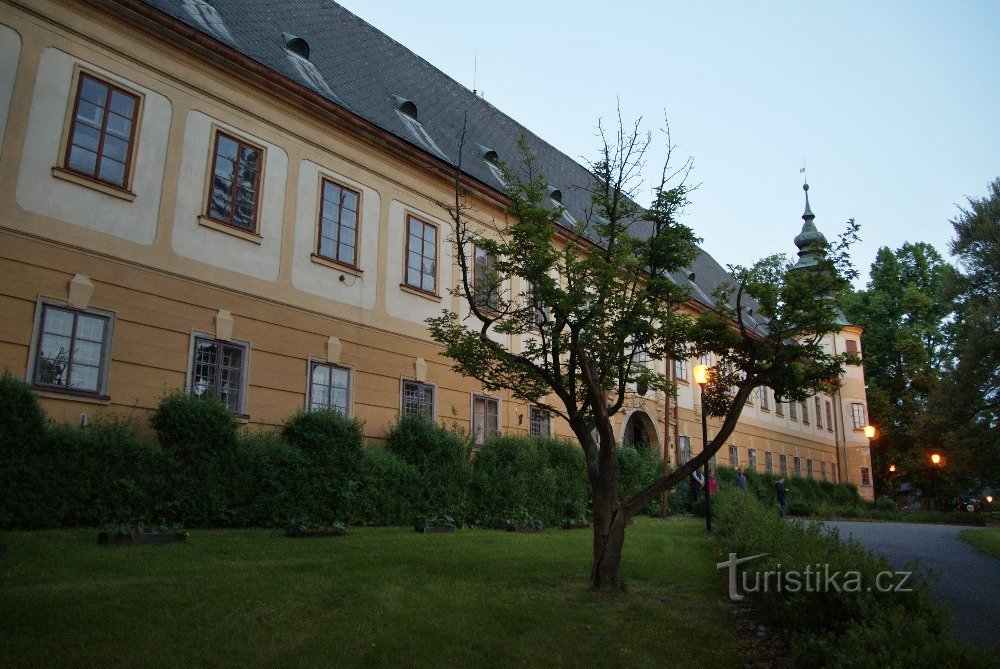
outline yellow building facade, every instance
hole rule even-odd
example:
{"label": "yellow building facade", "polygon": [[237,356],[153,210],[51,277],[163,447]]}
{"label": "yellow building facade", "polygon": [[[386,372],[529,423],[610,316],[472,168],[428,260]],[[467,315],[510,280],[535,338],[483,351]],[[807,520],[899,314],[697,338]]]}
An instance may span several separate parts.
{"label": "yellow building facade", "polygon": [[[454,197],[455,129],[443,120],[467,105],[486,130],[472,149],[482,160],[463,176],[483,228],[504,217],[504,201],[490,155],[517,124],[334,3],[276,0],[267,19],[250,16],[257,3],[220,0],[0,0],[0,368],[32,384],[50,416],[70,423],[123,412],[141,422],[165,392],[215,392],[248,424],[275,427],[300,408],[329,405],[364,421],[366,436],[377,441],[402,412],[416,411],[479,435],[492,432],[569,434],[569,429],[502,393],[486,393],[478,383],[455,373],[428,336],[424,319],[463,305],[448,292],[459,276],[441,203]],[[862,367],[851,367],[837,396],[814,398],[794,413],[765,392],[748,405],[732,442],[736,464],[822,479],[851,481],[872,497],[868,443],[860,429],[867,421]],[[701,450],[697,389],[689,380],[692,361],[651,361],[657,370],[676,376],[678,395],[635,395],[616,423],[623,440],[646,438],[672,462]],[[582,169],[541,142],[551,175]],[[839,351],[859,348],[860,330],[848,326],[828,345]],[[330,56],[320,44],[345,44],[344,31],[358,38],[353,47]],[[407,80],[426,82],[405,91]]]}

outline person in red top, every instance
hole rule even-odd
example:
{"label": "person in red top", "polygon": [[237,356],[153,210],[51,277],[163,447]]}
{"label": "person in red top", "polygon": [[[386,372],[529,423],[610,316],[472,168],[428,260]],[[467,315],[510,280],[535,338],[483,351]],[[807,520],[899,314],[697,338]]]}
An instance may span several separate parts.
{"label": "person in red top", "polygon": [[710,472],[707,481],[708,491],[711,495],[717,493],[718,488],[717,483],[714,472]]}

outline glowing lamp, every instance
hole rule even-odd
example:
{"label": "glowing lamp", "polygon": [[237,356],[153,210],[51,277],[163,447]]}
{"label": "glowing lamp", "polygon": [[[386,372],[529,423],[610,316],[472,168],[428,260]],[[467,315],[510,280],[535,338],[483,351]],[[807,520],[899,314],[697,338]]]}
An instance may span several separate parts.
{"label": "glowing lamp", "polygon": [[987,495],[986,498],[987,503],[992,503],[993,501],[993,496],[991,495]]}
{"label": "glowing lamp", "polygon": [[877,432],[875,427],[869,424],[864,427],[864,433],[867,439],[871,439],[875,438]]}
{"label": "glowing lamp", "polygon": [[941,455],[937,453],[933,453],[930,457],[932,464],[937,465],[941,464],[941,459],[942,461]]}
{"label": "glowing lamp", "polygon": [[892,464],[891,464],[888,469],[889,472],[892,473],[896,472],[896,465]]}
{"label": "glowing lamp", "polygon": [[694,380],[698,384],[702,386],[706,385],[708,382],[711,374],[710,369],[707,365],[700,364],[694,366],[693,371]]}

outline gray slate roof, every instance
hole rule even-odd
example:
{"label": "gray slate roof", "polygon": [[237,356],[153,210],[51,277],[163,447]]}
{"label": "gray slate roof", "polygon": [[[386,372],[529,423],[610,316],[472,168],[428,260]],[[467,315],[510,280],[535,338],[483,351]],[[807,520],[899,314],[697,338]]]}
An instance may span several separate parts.
{"label": "gray slate roof", "polygon": [[[483,149],[494,150],[500,159],[513,163],[518,160],[517,140],[523,135],[552,187],[560,190],[566,212],[578,221],[584,221],[590,204],[586,187],[592,177],[587,169],[408,49],[331,0],[141,0],[147,4],[238,51],[279,74],[310,89],[429,154],[456,166],[463,125],[468,117],[468,128],[461,164],[464,172],[500,193],[503,185],[489,162],[483,158]],[[712,290],[731,275],[704,251],[691,267],[672,276],[677,283],[690,287],[693,298],[710,306]],[[308,60],[293,53],[302,43],[290,41],[294,36],[308,43]],[[408,99],[416,108],[416,122],[399,108]],[[696,285],[688,280],[689,273],[695,274]]]}

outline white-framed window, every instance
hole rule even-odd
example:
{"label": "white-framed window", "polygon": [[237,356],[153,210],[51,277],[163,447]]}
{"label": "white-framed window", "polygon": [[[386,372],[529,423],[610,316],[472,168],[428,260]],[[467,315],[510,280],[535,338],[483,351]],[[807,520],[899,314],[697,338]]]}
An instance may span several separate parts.
{"label": "white-framed window", "polygon": [[337,411],[346,416],[350,416],[350,407],[351,369],[346,367],[313,361],[310,365],[308,406],[310,410],[323,410],[328,409]]}
{"label": "white-framed window", "polygon": [[855,402],[851,404],[853,424],[854,430],[863,430],[867,423],[865,413],[865,408],[863,404]]}
{"label": "white-framed window", "polygon": [[683,464],[689,461],[692,457],[691,440],[689,436],[678,436],[679,464]]}
{"label": "white-framed window", "polygon": [[243,342],[217,340],[209,335],[194,333],[191,357],[189,393],[200,397],[206,393],[217,397],[233,414],[244,415],[245,411],[249,343]]}
{"label": "white-framed window", "polygon": [[780,472],[782,477],[786,477],[788,474],[788,468],[787,457],[784,453],[779,455]]}
{"label": "white-framed window", "polygon": [[801,476],[801,461],[800,457],[796,456],[793,459],[793,468],[794,476],[799,477]]}
{"label": "white-framed window", "polygon": [[768,390],[766,386],[761,386],[759,390],[760,402],[760,409],[764,411],[768,411],[770,410],[768,394]]}
{"label": "white-framed window", "polygon": [[731,444],[729,447],[729,466],[733,468],[737,468],[739,466],[738,449],[736,445]]}
{"label": "white-framed window", "polygon": [[811,459],[807,459],[806,464],[807,470],[807,474],[808,478],[813,478],[813,460]]}
{"label": "white-framed window", "polygon": [[748,468],[752,471],[757,471],[757,454],[755,449],[749,449],[748,454]]}
{"label": "white-framed window", "polygon": [[675,377],[678,382],[687,383],[689,380],[688,361],[684,359],[674,360],[675,372]]}
{"label": "white-framed window", "polygon": [[769,473],[773,472],[773,454],[770,452],[765,452],[765,470]]}
{"label": "white-framed window", "polygon": [[808,406],[807,402],[802,402],[800,406],[801,406],[802,416],[802,423],[807,426],[810,423]]}
{"label": "white-framed window", "polygon": [[797,403],[793,401],[788,403],[789,413],[789,419],[798,421],[797,411],[797,407],[798,407]]}
{"label": "white-framed window", "polygon": [[834,432],[834,426],[832,410],[832,405],[830,401],[825,401],[825,408],[827,424],[827,432]]}
{"label": "white-framed window", "polygon": [[489,438],[499,433],[499,399],[487,396],[473,395],[472,402],[472,428],[474,440],[477,445],[482,445]]}
{"label": "white-framed window", "polygon": [[401,412],[402,416],[419,415],[430,420],[435,420],[435,387],[430,384],[409,380],[403,380],[401,386]]}
{"label": "white-framed window", "polygon": [[106,398],[111,346],[115,318],[113,313],[94,309],[76,309],[54,301],[43,299],[37,303],[27,382],[37,389]]}
{"label": "white-framed window", "polygon": [[816,425],[817,429],[822,429],[823,427],[821,408],[821,401],[819,397],[814,398],[815,408],[815,417]]}
{"label": "white-framed window", "polygon": [[532,405],[529,410],[529,436],[542,437],[552,437],[551,417],[551,413],[547,408],[535,405]]}

